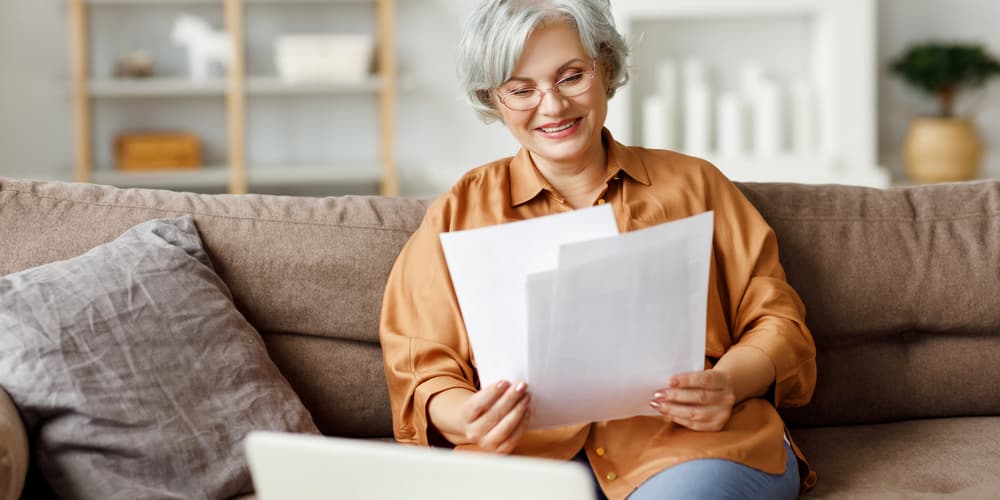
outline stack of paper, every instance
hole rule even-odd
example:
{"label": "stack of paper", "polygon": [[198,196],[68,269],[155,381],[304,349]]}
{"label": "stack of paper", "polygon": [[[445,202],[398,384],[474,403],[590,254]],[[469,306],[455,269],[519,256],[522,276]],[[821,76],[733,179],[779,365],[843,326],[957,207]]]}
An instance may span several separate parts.
{"label": "stack of paper", "polygon": [[707,291],[713,229],[712,212],[619,235],[611,207],[605,205],[556,215],[439,235],[483,385],[499,380],[527,381],[532,397],[534,415],[528,427],[538,428],[656,414],[647,404],[656,390],[665,387],[670,375],[704,368]]}

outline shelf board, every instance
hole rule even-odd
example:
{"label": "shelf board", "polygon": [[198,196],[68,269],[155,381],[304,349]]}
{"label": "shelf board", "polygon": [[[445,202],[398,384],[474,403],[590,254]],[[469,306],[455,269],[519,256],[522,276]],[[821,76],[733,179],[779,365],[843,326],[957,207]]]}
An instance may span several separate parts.
{"label": "shelf board", "polygon": [[[167,97],[192,97],[197,96],[220,97],[226,94],[226,82],[221,79],[207,80],[201,84],[185,78],[148,78],[146,79],[96,79],[88,81],[88,92],[91,97],[102,98]],[[313,82],[292,83],[284,81],[277,77],[251,77],[246,80],[246,94],[251,95],[295,95],[375,93],[382,88],[382,79],[374,75],[359,83]]]}
{"label": "shelf board", "polygon": [[255,76],[246,79],[246,93],[253,95],[297,95],[351,93],[374,93],[382,88],[382,79],[377,76],[372,76],[360,83],[314,82],[287,82],[277,77],[265,77]]}
{"label": "shelf board", "polygon": [[103,168],[94,170],[92,181],[99,184],[106,184],[121,187],[138,187],[158,189],[177,189],[224,188],[228,185],[229,174],[226,166],[206,166],[198,169],[168,169],[144,172],[140,171],[123,171],[112,168]]}
{"label": "shelf board", "polygon": [[88,81],[88,91],[90,96],[104,98],[133,97],[166,97],[215,96],[222,97],[226,90],[226,82],[221,79],[208,80],[202,83],[197,83],[187,78],[148,78],[146,79],[97,79]]}
{"label": "shelf board", "polygon": [[[108,5],[139,5],[222,5],[225,0],[85,0],[86,4],[95,6]],[[292,5],[297,4],[314,5],[357,4],[374,4],[376,0],[244,0],[244,4],[273,5]]]}
{"label": "shelf board", "polygon": [[380,167],[375,163],[352,165],[304,166],[252,166],[247,169],[248,180],[251,185],[284,186],[305,185],[319,183],[337,183],[352,184],[375,183],[380,182]]}
{"label": "shelf board", "polygon": [[[351,165],[307,166],[256,166],[248,168],[247,173],[249,184],[263,186],[296,186],[318,184],[355,184],[378,183],[380,179],[380,167],[376,164],[362,164]],[[198,169],[168,169],[144,172],[140,171],[123,171],[112,168],[102,168],[94,171],[92,182],[120,187],[137,187],[157,189],[200,189],[225,188],[229,180],[229,172],[227,166],[206,166]]]}

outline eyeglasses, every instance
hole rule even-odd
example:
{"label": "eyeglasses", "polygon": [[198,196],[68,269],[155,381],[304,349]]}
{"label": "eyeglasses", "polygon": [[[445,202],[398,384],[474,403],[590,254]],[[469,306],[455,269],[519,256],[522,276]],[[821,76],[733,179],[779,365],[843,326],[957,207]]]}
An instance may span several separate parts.
{"label": "eyeglasses", "polygon": [[588,90],[596,73],[596,58],[591,70],[572,74],[557,81],[553,87],[546,89],[528,87],[520,88],[509,91],[496,91],[497,97],[509,109],[515,111],[527,111],[535,108],[540,104],[545,93],[556,91],[562,97],[574,97],[580,95]]}

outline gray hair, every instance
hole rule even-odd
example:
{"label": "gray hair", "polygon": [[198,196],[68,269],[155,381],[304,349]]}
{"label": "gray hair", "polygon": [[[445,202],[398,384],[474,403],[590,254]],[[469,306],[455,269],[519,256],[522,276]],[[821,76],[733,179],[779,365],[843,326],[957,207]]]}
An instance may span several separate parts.
{"label": "gray hair", "polygon": [[617,31],[608,0],[481,0],[467,20],[458,52],[458,78],[467,100],[486,123],[500,118],[492,90],[509,80],[530,34],[539,26],[555,20],[567,20],[578,32],[582,44],[589,56],[597,59],[608,72],[608,98],[629,80],[625,62],[628,54],[628,48],[621,34]]}

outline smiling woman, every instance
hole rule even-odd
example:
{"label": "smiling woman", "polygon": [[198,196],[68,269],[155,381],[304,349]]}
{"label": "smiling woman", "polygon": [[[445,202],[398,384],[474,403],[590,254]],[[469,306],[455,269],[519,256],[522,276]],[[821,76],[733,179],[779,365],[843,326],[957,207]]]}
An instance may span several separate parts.
{"label": "smiling woman", "polygon": [[[773,231],[734,185],[707,161],[670,151],[628,147],[616,142],[605,126],[609,98],[629,79],[624,64],[628,49],[615,27],[607,0],[483,0],[469,19],[459,51],[459,76],[471,105],[487,121],[499,119],[522,146],[517,154],[471,170],[430,207],[422,224],[399,256],[387,283],[380,332],[397,440],[403,442],[588,462],[595,475],[595,489],[611,498],[792,498],[815,482],[815,476],[790,439],[775,407],[805,405],[815,386],[815,348],[798,295],[785,280]],[[564,212],[599,204],[611,205],[621,233],[709,211],[716,213],[709,282],[705,371],[666,376],[661,389],[649,395],[649,405],[660,414],[531,431],[531,387],[523,380],[480,380],[439,240],[439,234]]]}

